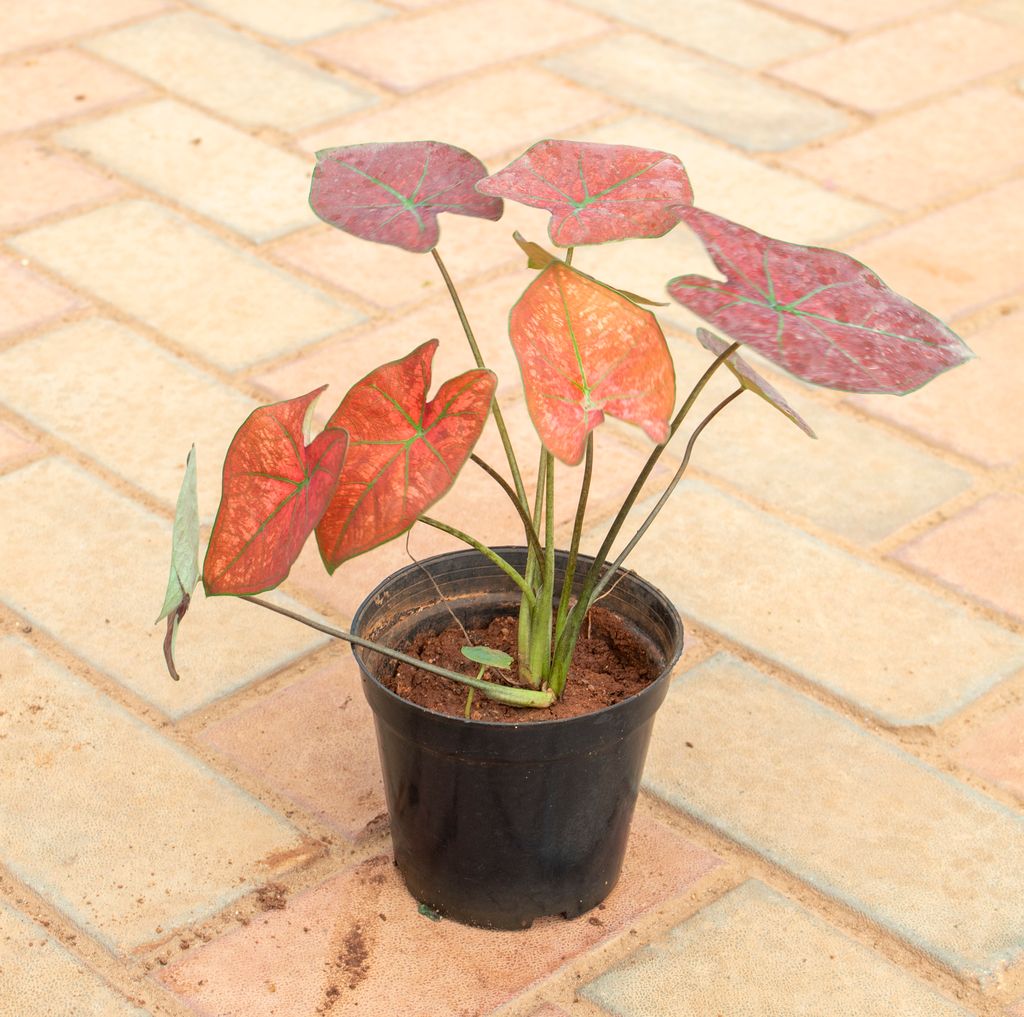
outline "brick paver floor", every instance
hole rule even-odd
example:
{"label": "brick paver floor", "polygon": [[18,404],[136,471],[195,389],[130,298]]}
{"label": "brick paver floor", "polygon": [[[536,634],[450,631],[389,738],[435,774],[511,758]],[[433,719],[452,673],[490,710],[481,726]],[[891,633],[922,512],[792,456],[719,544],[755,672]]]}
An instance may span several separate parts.
{"label": "brick paver floor", "polygon": [[[1024,1014],[1024,7],[1017,0],[4,0],[0,5],[0,1017],[483,1017],[789,1017],[1005,1017]],[[315,149],[359,142],[436,138],[473,150],[494,170],[544,136],[613,141],[671,150],[687,164],[702,205],[783,238],[849,249],[906,295],[947,318],[979,358],[905,399],[851,397],[778,381],[820,435],[814,447],[761,405],[743,405],[698,447],[689,476],[633,561],[680,605],[689,645],[657,725],[622,881],[602,909],[571,923],[544,920],[525,933],[489,933],[423,917],[394,872],[370,716],[346,648],[239,603],[198,601],[179,639],[180,685],[165,676],[154,618],[163,594],[174,500],[187,448],[198,443],[201,517],[208,528],[218,503],[220,455],[253,405],[353,378],[437,335],[439,375],[470,366],[432,259],[360,243],[319,224],[305,203]],[[543,240],[544,213],[511,205],[502,226],[448,216],[441,242],[494,368],[512,434],[530,433],[503,322],[526,277],[510,230]],[[655,298],[667,277],[703,269],[695,242],[681,229],[660,240],[579,251],[578,265]],[[397,544],[356,560],[329,580],[305,554],[279,596],[343,624],[370,585],[407,559]],[[599,437],[590,541],[614,509],[617,481],[647,456],[642,435],[613,424]],[[435,513],[492,541],[515,539],[510,512],[480,513],[483,477],[468,475]],[[686,312],[670,306],[663,319],[682,379],[707,365]],[[450,546],[420,526],[409,546],[419,556]]]}

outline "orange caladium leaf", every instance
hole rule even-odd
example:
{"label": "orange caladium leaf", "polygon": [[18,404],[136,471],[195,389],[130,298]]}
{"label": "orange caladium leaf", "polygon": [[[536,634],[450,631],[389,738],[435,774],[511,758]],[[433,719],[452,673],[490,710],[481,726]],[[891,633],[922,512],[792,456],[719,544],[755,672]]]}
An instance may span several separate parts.
{"label": "orange caladium leaf", "polygon": [[539,141],[511,164],[476,185],[482,194],[508,198],[530,206],[550,209],[549,237],[555,244],[565,247],[641,237],[661,237],[679,222],[673,206],[692,203],[693,195],[687,175],[679,158],[663,152],[628,146],[556,140]]}
{"label": "orange caladium leaf", "polygon": [[561,461],[574,466],[583,456],[587,434],[603,420],[605,413],[643,428],[654,442],[666,441],[675,397],[674,371],[668,348],[656,317],[617,292],[555,260],[540,274],[514,306],[510,316],[510,337],[521,369],[530,415],[546,448]]}
{"label": "orange caladium leaf", "polygon": [[473,369],[443,384],[434,399],[427,403],[433,356],[439,343],[436,339],[426,342],[403,359],[381,366],[353,386],[331,418],[327,426],[343,428],[350,434],[349,452],[341,480],[327,510],[315,531],[324,565],[331,574],[344,561],[369,550],[405,532],[426,509],[446,493],[469,456],[486,422],[497,380],[491,370]]}
{"label": "orange caladium leaf", "polygon": [[680,217],[698,234],[726,282],[693,275],[671,279],[668,288],[673,298],[716,326],[728,336],[746,344],[796,376],[814,384],[854,392],[904,394],[922,386],[938,374],[969,359],[972,354],[960,338],[941,321],[886,286],[871,270],[844,253],[774,240],[708,212],[691,207],[678,209]]}
{"label": "orange caladium leaf", "polygon": [[493,220],[502,218],[503,201],[476,192],[475,183],[488,174],[481,161],[465,150],[444,143],[425,141],[357,145],[317,151],[309,203],[321,220],[364,239],[394,245],[411,252],[424,253],[435,247],[439,238],[438,213],[445,212]]}
{"label": "orange caladium leaf", "polygon": [[[753,392],[769,403],[813,439],[817,437],[813,430],[779,392],[734,351],[725,361],[725,365],[737,379],[742,387]],[[704,328],[698,328],[695,333],[702,345],[717,357],[726,351],[732,345]]]}
{"label": "orange caladium leaf", "polygon": [[206,594],[255,594],[275,587],[286,578],[305,541],[322,516],[334,492],[346,454],[348,438],[344,431],[329,427],[308,445],[305,440],[313,403],[326,385],[304,396],[256,409],[244,422],[229,447],[224,465],[222,497],[204,562],[203,577]]}

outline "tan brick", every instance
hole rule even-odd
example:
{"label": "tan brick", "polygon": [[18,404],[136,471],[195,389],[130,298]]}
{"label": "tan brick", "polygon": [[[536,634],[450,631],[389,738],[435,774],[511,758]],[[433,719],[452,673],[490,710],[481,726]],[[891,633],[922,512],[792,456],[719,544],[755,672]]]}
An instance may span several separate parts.
{"label": "tan brick", "polygon": [[190,101],[247,127],[274,126],[289,132],[335,118],[364,107],[373,101],[371,95],[257,42],[210,19],[191,12],[177,12],[93,38],[86,43],[88,49],[147,78]]}
{"label": "tan brick", "polygon": [[455,144],[483,159],[506,154],[514,155],[541,138],[570,135],[579,126],[622,110],[620,106],[605,96],[573,86],[544,71],[526,66],[490,72],[432,90],[429,95],[414,96],[385,110],[348,118],[343,123],[305,135],[299,140],[308,151],[366,142],[401,141],[430,138]]}
{"label": "tan brick", "polygon": [[824,47],[837,38],[832,34],[740,0],[692,0],[684,4],[666,4],[653,0],[633,0],[628,5],[612,0],[583,0],[584,6],[646,31],[652,32],[684,47],[701,51],[729,63],[749,68],[758,68]]}
{"label": "tan brick", "polygon": [[39,125],[92,112],[144,94],[147,86],[137,80],[87,56],[71,50],[53,50],[36,55],[20,57],[0,66],[0,94],[4,94],[4,103],[0,110],[0,133],[34,128]]}
{"label": "tan brick", "polygon": [[[298,831],[82,681],[18,639],[4,640],[4,717],[0,756],[9,772],[17,768],[18,779],[0,785],[0,857],[36,891],[56,899],[67,914],[113,949],[124,952],[142,943],[163,938],[160,933],[210,914],[299,860],[302,846]],[[290,853],[290,865],[277,860]]]}
{"label": "tan brick", "polygon": [[[392,310],[420,303],[434,296],[448,298],[445,284],[432,255],[411,253],[391,245],[371,243],[325,224],[286,238],[268,248],[274,257],[381,307]],[[530,239],[545,240],[547,213],[508,201],[502,221],[498,222],[463,216],[447,215],[440,216],[441,239],[437,249],[457,289],[461,290],[478,276],[500,269],[511,269],[525,265],[525,256],[510,236],[517,229]]]}
{"label": "tan brick", "polygon": [[162,653],[165,624],[153,625],[165,590],[170,559],[171,519],[155,516],[65,460],[51,457],[0,477],[0,561],[0,599],[35,626],[59,638],[72,652],[171,716],[180,716],[286,664],[327,641],[307,628],[228,597],[208,602],[199,592],[178,634],[177,660],[182,679],[176,684],[167,676]]}
{"label": "tan brick", "polygon": [[1024,28],[1024,10],[1016,0],[987,0],[979,6],[972,9],[972,13],[992,20],[1019,28]]}
{"label": "tan brick", "polygon": [[968,734],[955,750],[955,758],[964,766],[1010,791],[1018,797],[1024,800],[1024,705],[1010,706],[984,722],[973,725]]}
{"label": "tan brick", "polygon": [[[779,511],[792,513],[828,530],[865,545],[876,542],[971,486],[970,475],[872,426],[810,402],[801,387],[783,382],[780,390],[814,428],[819,440],[810,442],[792,423],[762,400],[745,396],[714,420],[693,453],[693,467]],[[718,378],[694,418],[694,422],[737,386],[731,376]]]}
{"label": "tan brick", "polygon": [[905,211],[931,204],[959,191],[978,186],[1017,170],[1024,162],[1024,98],[999,89],[988,87],[973,89],[874,124],[856,134],[831,143],[783,156],[786,163],[832,186]]}
{"label": "tan brick", "polygon": [[48,45],[101,29],[125,20],[156,12],[166,8],[166,3],[161,0],[98,0],[85,4],[69,4],[60,0],[42,0],[33,4],[7,3],[0,6],[0,51],[8,52],[33,46]]}
{"label": "tan brick", "polygon": [[[230,369],[249,365],[323,337],[362,319],[358,312],[297,281],[293,277],[205,231],[165,207],[142,201],[128,201],[98,209],[85,215],[22,233],[14,242],[15,247],[159,331],[177,343],[212,362]],[[95,257],[96,237],[104,237],[104,258]]]}
{"label": "tan brick", "polygon": [[[449,921],[426,924],[388,857],[378,856],[348,869],[315,889],[290,899],[286,909],[269,914],[265,923],[235,932],[189,954],[161,972],[161,980],[193,1008],[227,1017],[282,1017],[286,1014],[311,1014],[340,996],[346,1008],[365,1017],[389,1017],[411,1010],[434,1014],[487,1014],[587,950],[623,932],[634,917],[679,894],[717,864],[717,858],[650,819],[636,817],[622,878],[602,909],[573,921],[539,921],[530,930],[505,932],[476,929]],[[358,977],[337,960],[344,952],[346,939],[361,942],[371,958],[401,958],[401,963],[368,963]],[[416,1000],[429,1001],[426,1010]]]}
{"label": "tan brick", "polygon": [[0,468],[8,469],[21,464],[28,459],[38,454],[41,450],[39,445],[20,430],[0,422]]}
{"label": "tan brick", "polygon": [[57,139],[100,162],[151,191],[186,206],[260,243],[309,224],[313,218],[307,203],[313,164],[173,100],[165,100],[134,107],[62,132]]}
{"label": "tan brick", "polygon": [[83,306],[79,297],[38,274],[8,258],[0,257],[0,335],[7,335],[45,324]]}
{"label": "tan brick", "polygon": [[593,89],[615,96],[651,112],[673,119],[747,149],[758,151],[781,151],[843,129],[850,122],[846,115],[812,97],[776,85],[767,80],[745,74],[669,44],[635,33],[627,33],[574,49],[568,53],[546,61],[546,66]]}
{"label": "tan brick", "polygon": [[1020,61],[1024,46],[1024,35],[953,10],[923,17],[908,23],[846,42],[842,46],[783,65],[772,73],[841,103],[877,113],[901,108],[935,94],[997,72]]}
{"label": "tan brick", "polygon": [[196,5],[221,16],[233,23],[240,24],[263,34],[294,43],[300,42],[392,15],[389,8],[372,0],[305,0],[300,4],[285,0],[196,0]]}
{"label": "tan brick", "polygon": [[1024,924],[1019,903],[1024,895],[1024,819],[898,748],[724,653],[677,678],[660,712],[647,763],[645,786],[674,805],[784,868],[958,972],[989,983],[1024,952]]}
{"label": "tan brick", "polygon": [[22,227],[41,217],[62,212],[71,212],[82,205],[115,197],[124,190],[119,182],[107,175],[87,166],[82,160],[59,152],[30,139],[17,139],[0,146],[0,228],[8,229]]}
{"label": "tan brick", "polygon": [[1024,621],[1024,528],[1020,525],[1024,515],[1024,496],[1017,494],[998,494],[986,498],[969,509],[947,520],[903,547],[896,555],[899,559],[935,577],[952,588]]}
{"label": "tan brick", "polygon": [[[626,563],[666,592],[683,614],[895,725],[932,723],[952,713],[1024,663],[1024,640],[1003,628],[980,619],[954,603],[931,593],[910,579],[851,556],[693,479],[682,482],[667,511],[661,514]],[[632,533],[651,504],[640,505],[624,534]],[[593,533],[583,549],[595,546]]]}
{"label": "tan brick", "polygon": [[256,403],[145,340],[121,324],[101,318],[91,318],[45,334],[0,353],[0,399],[39,428],[57,436],[173,509],[180,484],[184,460],[191,442],[196,442],[198,481],[203,517],[211,523],[220,497],[223,456],[233,436]]}
{"label": "tan brick", "polygon": [[862,397],[851,400],[858,408],[888,420],[936,444],[991,467],[1007,466],[1024,458],[1024,429],[1007,425],[1020,410],[1019,394],[1024,388],[1024,362],[1019,355],[1024,312],[998,318],[993,324],[970,336],[969,343],[978,357],[964,366],[944,374],[922,389],[899,399],[876,399]]}
{"label": "tan brick", "polygon": [[901,0],[897,5],[888,0],[859,0],[855,4],[845,0],[766,0],[772,6],[843,31],[850,31],[866,29],[895,20],[902,20],[910,16],[945,4],[945,0]]}
{"label": "tan brick", "polygon": [[426,12],[406,19],[391,19],[314,43],[310,50],[365,77],[402,92],[411,92],[430,84],[490,67],[494,64],[577,43],[581,39],[600,34],[607,28],[607,22],[546,0],[518,0],[514,5],[498,0],[471,0],[456,7]]}
{"label": "tan brick", "polygon": [[0,902],[0,1000],[15,1004],[18,1009],[7,1011],[20,1017],[53,1017],[53,1004],[58,1000],[67,1014],[98,1015],[105,1017],[148,1017],[148,1012],[132,1005],[119,995],[40,927]]}
{"label": "tan brick", "polygon": [[333,827],[350,839],[357,839],[386,809],[382,778],[375,762],[377,752],[372,715],[362,693],[360,673],[347,646],[337,643],[336,661],[212,725],[203,732],[202,741],[311,815]]}
{"label": "tan brick", "polygon": [[709,1014],[770,1014],[784,1000],[787,1013],[824,1014],[839,1017],[967,1017],[967,1012],[906,972],[761,883],[751,879],[583,987],[579,994],[611,1013],[649,1017],[705,1017]]}
{"label": "tan brick", "polygon": [[1018,267],[1024,258],[1024,181],[1014,180],[934,213],[852,249],[848,252],[871,267],[887,284],[938,316],[950,320],[1021,289],[1022,281]]}

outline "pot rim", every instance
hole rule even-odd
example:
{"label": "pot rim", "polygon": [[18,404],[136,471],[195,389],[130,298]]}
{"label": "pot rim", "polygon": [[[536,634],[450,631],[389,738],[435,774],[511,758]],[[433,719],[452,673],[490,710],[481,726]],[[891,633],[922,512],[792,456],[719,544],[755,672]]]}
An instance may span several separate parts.
{"label": "pot rim", "polygon": [[[680,634],[677,651],[663,666],[660,674],[639,692],[606,707],[573,717],[515,722],[484,720],[455,716],[430,709],[399,695],[385,685],[364,664],[361,654],[376,652],[353,644],[351,648],[364,681],[370,680],[376,688],[395,704],[413,710],[442,722],[448,721],[462,729],[469,727],[513,732],[524,728],[541,731],[557,727],[589,722],[601,725],[612,720],[619,711],[637,705],[670,679],[684,649],[682,618],[672,601],[657,587],[633,570],[620,566],[618,571],[644,584],[657,598]],[[364,598],[353,616],[351,629],[358,634],[358,623],[364,611],[397,577],[410,572],[422,573],[422,568],[435,561],[457,557],[473,557],[487,563],[486,557],[472,547],[439,553],[406,565],[385,577]],[[489,548],[499,554],[511,551],[527,552],[528,548],[522,545],[500,545]],[[580,553],[577,561],[593,562],[593,556]],[[556,548],[556,553],[567,553]]]}

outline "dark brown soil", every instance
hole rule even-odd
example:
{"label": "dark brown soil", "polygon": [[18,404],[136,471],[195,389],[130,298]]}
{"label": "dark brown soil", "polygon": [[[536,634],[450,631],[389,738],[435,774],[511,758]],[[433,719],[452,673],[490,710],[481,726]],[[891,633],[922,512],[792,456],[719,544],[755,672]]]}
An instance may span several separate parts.
{"label": "dark brown soil", "polygon": [[[591,608],[578,642],[563,697],[548,709],[509,707],[475,693],[471,713],[472,719],[513,723],[570,718],[603,709],[639,692],[658,676],[659,670],[646,645],[622,624],[617,616],[601,608]],[[469,643],[461,628],[454,623],[442,632],[421,634],[402,650],[424,661],[475,677],[479,669],[462,655],[461,647],[470,644],[504,651],[515,659],[510,670],[487,669],[483,678],[496,683],[515,685],[518,671],[516,616],[500,616],[483,629],[468,629]],[[464,716],[468,687],[402,663],[386,685],[404,698],[432,710],[454,716]]]}

